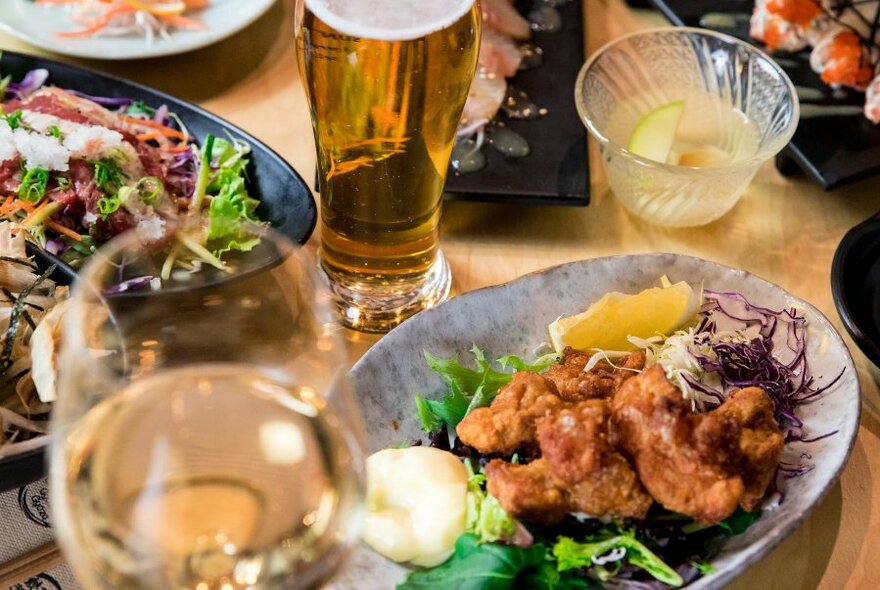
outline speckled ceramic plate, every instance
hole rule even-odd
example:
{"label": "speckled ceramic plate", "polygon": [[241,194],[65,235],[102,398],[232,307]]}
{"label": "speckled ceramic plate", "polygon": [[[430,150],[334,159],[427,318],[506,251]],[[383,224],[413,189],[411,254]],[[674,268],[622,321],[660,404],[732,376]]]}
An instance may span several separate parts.
{"label": "speckled ceramic plate", "polygon": [[[795,461],[804,450],[812,455],[816,468],[805,476],[786,481],[786,500],[778,509],[766,512],[745,534],[730,539],[713,563],[715,571],[688,586],[695,589],[720,588],[745,570],[790,534],[829,490],[845,464],[857,432],[860,406],[858,379],[849,351],[829,321],[814,307],[770,283],[746,272],[695,258],[669,254],[607,257],[573,263],[531,274],[510,283],[461,295],[438,307],[419,314],[385,336],[356,365],[352,371],[367,423],[371,452],[420,435],[411,397],[416,393],[440,392],[443,384],[426,366],[422,356],[423,349],[440,356],[462,355],[476,343],[493,359],[508,353],[526,355],[547,338],[547,325],[559,316],[580,312],[608,291],[636,292],[656,284],[664,273],[673,281],[683,280],[716,290],[741,292],[754,303],[776,309],[793,306],[802,310],[809,324],[808,360],[819,384],[844,369],[843,377],[823,397],[801,410],[808,432],[819,434],[837,430],[837,434],[812,444],[794,443],[787,446],[785,457]],[[406,570],[361,547],[333,586],[337,588],[381,589],[394,587]]]}
{"label": "speckled ceramic plate", "polygon": [[38,4],[31,0],[0,0],[0,29],[31,44],[56,53],[86,58],[116,60],[156,57],[177,54],[205,47],[228,37],[245,28],[266,12],[277,0],[211,0],[208,7],[193,15],[209,28],[202,30],[183,30],[173,32],[168,39],[155,39],[149,45],[143,37],[133,36],[99,36],[83,38],[67,38],[56,36],[56,32],[76,29],[77,25],[71,21],[68,7],[62,5]]}

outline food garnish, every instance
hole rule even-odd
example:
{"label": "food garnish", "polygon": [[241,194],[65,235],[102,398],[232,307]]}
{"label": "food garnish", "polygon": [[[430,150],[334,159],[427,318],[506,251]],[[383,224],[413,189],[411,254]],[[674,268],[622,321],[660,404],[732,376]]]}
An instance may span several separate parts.
{"label": "food garnish", "polygon": [[429,447],[415,446],[401,449],[384,449],[369,456],[366,462],[368,479],[367,512],[362,537],[366,543],[383,555],[393,560],[429,567],[442,563],[452,554],[456,539],[465,532],[466,516],[466,495],[469,477],[466,468],[457,457],[445,451]]}
{"label": "food garnish", "polygon": [[627,150],[637,155],[659,162],[666,163],[675,141],[676,133],[684,110],[685,104],[683,100],[677,100],[658,107],[646,114],[636,125],[630,137]]}
{"label": "food garnish", "polygon": [[[549,355],[532,364],[514,356],[501,359],[497,370],[478,347],[473,347],[476,369],[425,353],[430,367],[439,374],[449,391],[440,401],[416,396],[416,409],[430,445],[458,456],[468,471],[466,532],[458,538],[453,555],[439,566],[410,572],[397,588],[579,588],[680,587],[712,571],[711,560],[725,539],[741,533],[782,499],[786,480],[809,473],[810,466],[782,455],[802,456],[787,445],[810,442],[833,433],[805,433],[797,408],[830,390],[841,374],[812,376],[808,362],[806,320],[796,309],[775,310],[755,305],[741,294],[698,290],[685,283],[672,284],[664,278],[661,287],[632,295],[611,292],[576,319],[602,328],[581,329],[581,351],[554,339],[562,354]],[[601,342],[612,331],[611,348],[591,346],[586,338]],[[616,304],[631,314],[608,312]],[[640,314],[634,301],[651,308]],[[550,334],[570,334],[556,326]]]}
{"label": "food garnish", "polygon": [[637,347],[629,340],[630,336],[646,338],[658,335],[669,335],[694,319],[699,306],[699,294],[686,282],[671,283],[664,281],[661,287],[649,288],[631,296],[616,292],[607,293],[583,312],[573,316],[559,318],[550,324],[549,329],[551,341],[556,351],[560,353],[567,347],[581,350],[592,349],[615,351],[627,351]]}

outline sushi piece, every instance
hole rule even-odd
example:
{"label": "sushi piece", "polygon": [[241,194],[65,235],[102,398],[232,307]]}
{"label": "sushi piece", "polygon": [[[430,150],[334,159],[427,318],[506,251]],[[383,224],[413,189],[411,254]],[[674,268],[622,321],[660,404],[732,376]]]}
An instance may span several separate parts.
{"label": "sushi piece", "polygon": [[880,54],[877,43],[880,36],[875,25],[880,17],[880,0],[757,0],[750,23],[750,35],[763,43],[771,50],[797,51],[811,46],[810,65],[825,83],[833,87],[846,87],[866,92],[865,117],[876,123],[880,122]]}
{"label": "sushi piece", "polygon": [[866,98],[864,108],[864,113],[865,117],[875,124],[880,123],[880,75],[879,75],[873,79],[866,89]]}
{"label": "sushi piece", "polygon": [[810,57],[810,65],[820,76],[824,83],[834,86],[847,86],[861,91],[865,91],[874,77],[876,58],[857,35],[853,31],[839,29],[821,40],[814,48]]}

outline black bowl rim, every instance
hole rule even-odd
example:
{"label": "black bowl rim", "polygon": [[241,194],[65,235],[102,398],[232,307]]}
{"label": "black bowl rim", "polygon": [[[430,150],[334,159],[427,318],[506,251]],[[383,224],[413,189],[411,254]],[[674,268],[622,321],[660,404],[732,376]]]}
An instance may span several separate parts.
{"label": "black bowl rim", "polygon": [[848,298],[845,286],[845,278],[847,270],[852,263],[848,258],[852,254],[857,243],[867,236],[876,235],[880,240],[880,211],[855,226],[846,233],[836,249],[832,262],[830,278],[832,295],[838,313],[846,330],[866,356],[876,365],[880,368],[880,344],[871,339],[862,328],[857,318],[857,314]]}

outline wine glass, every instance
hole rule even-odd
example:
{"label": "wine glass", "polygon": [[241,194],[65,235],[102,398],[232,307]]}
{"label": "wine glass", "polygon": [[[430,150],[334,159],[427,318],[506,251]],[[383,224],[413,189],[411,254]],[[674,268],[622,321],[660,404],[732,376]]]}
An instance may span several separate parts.
{"label": "wine glass", "polygon": [[259,243],[251,252],[224,255],[223,269],[200,265],[196,254],[170,272],[169,257],[181,256],[182,248],[166,243],[142,244],[134,230],[113,240],[93,256],[79,276],[65,312],[60,345],[59,392],[52,423],[51,490],[59,541],[79,580],[89,589],[150,589],[232,590],[316,587],[331,577],[358,535],[363,487],[363,427],[348,383],[344,349],[329,304],[306,256],[280,235],[264,227],[254,227]]}

